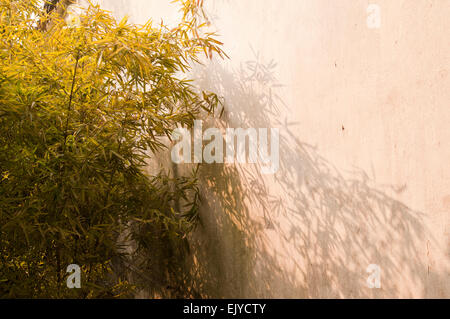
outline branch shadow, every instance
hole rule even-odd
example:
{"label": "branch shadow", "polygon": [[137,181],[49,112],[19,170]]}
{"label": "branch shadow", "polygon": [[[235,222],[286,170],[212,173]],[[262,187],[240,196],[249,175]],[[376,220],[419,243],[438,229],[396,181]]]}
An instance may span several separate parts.
{"label": "branch shadow", "polygon": [[[289,110],[277,93],[282,87],[277,81],[275,75],[277,65],[273,60],[265,64],[255,52],[255,59],[242,64],[238,69],[230,70],[213,60],[206,68],[196,69],[194,73],[200,87],[216,92],[226,97],[226,108],[222,119],[212,119],[207,125],[218,127],[241,127],[245,128],[280,127],[280,169],[274,176],[261,175],[258,165],[202,164],[200,171],[200,182],[202,190],[201,224],[190,239],[193,253],[186,264],[191,276],[188,284],[197,297],[214,298],[361,298],[416,297],[417,286],[426,294],[427,269],[426,252],[421,251],[419,243],[433,240],[423,221],[425,215],[396,200],[378,188],[364,171],[341,172],[318,153],[315,147],[299,140],[291,129],[296,125],[280,118],[282,114],[289,114]],[[366,268],[373,263],[381,266],[381,289],[368,289]]]}

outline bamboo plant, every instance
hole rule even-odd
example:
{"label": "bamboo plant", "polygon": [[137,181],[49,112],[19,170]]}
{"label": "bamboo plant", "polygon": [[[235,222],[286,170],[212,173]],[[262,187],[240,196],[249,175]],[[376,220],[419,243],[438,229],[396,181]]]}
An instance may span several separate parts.
{"label": "bamboo plant", "polygon": [[[203,55],[224,54],[215,35],[205,31],[206,21],[202,13],[202,1],[190,0],[179,1],[183,16],[177,27],[169,29],[163,24],[154,25],[151,21],[144,25],[131,24],[125,19],[118,21],[97,5],[89,5],[80,15],[76,24],[68,22],[58,10],[45,10],[40,0],[0,0],[0,297],[90,298],[130,296],[132,284],[115,272],[112,261],[126,256],[117,237],[125,233],[137,242],[137,249],[152,253],[149,238],[156,236],[169,248],[183,241],[196,224],[199,198],[195,175],[175,178],[166,171],[150,177],[144,171],[145,166],[166,147],[162,137],[171,138],[171,131],[178,126],[192,127],[195,118],[214,112],[220,102],[214,93],[198,91],[186,75],[194,63],[199,63]],[[66,284],[66,266],[77,263],[82,269],[82,289],[67,289]],[[179,209],[175,203],[181,200],[184,204]]]}

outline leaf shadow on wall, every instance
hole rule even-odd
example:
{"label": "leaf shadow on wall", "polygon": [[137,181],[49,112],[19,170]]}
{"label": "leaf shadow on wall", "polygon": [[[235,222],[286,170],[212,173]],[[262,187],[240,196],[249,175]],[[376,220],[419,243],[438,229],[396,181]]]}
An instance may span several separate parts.
{"label": "leaf shadow on wall", "polygon": [[[201,210],[201,224],[190,238],[193,253],[189,261],[191,277],[186,283],[192,297],[235,298],[318,298],[413,297],[412,288],[419,287],[424,290],[427,274],[426,253],[419,249],[419,242],[432,241],[423,223],[424,214],[414,210],[375,187],[365,172],[361,171],[342,174],[328,161],[319,155],[315,147],[299,140],[292,131],[294,125],[281,118],[281,114],[289,114],[289,110],[277,92],[282,90],[275,77],[276,62],[263,63],[255,53],[255,60],[246,62],[237,70],[230,71],[214,60],[205,68],[197,69],[195,75],[200,86],[225,96],[225,111],[222,119],[215,119],[208,125],[219,127],[263,128],[280,127],[280,169],[274,176],[262,176],[258,165],[202,164],[200,171],[203,199]],[[381,266],[381,289],[367,288],[367,266],[373,263]],[[301,100],[296,107],[301,108]]]}

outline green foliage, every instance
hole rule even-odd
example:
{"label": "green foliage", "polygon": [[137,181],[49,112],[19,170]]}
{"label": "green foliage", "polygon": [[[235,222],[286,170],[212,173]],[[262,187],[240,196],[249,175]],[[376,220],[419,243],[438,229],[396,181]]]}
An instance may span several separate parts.
{"label": "green foliage", "polygon": [[[129,296],[131,285],[113,270],[111,261],[126,255],[117,238],[124,233],[136,241],[138,252],[151,250],[148,239],[156,236],[170,247],[180,244],[195,225],[199,198],[195,177],[172,178],[166,173],[147,177],[143,169],[148,161],[165,147],[162,137],[169,137],[172,129],[180,125],[191,127],[195,118],[214,111],[220,101],[214,93],[196,91],[189,80],[182,77],[204,52],[208,57],[214,52],[223,55],[218,41],[210,34],[202,31],[205,25],[200,1],[182,1],[183,19],[176,28],[169,30],[163,25],[153,26],[151,22],[141,26],[129,24],[125,18],[119,22],[97,6],[91,5],[81,15],[77,25],[69,25],[56,10],[46,15],[39,0],[0,0],[0,292],[0,297],[76,297],[114,297]],[[82,266],[82,289],[66,289],[66,266],[73,263]],[[39,27],[45,21],[46,29]]]}

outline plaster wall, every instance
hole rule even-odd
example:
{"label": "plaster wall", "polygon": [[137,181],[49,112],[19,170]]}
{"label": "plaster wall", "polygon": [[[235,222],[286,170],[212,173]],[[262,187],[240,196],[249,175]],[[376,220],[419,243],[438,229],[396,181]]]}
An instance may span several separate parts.
{"label": "plaster wall", "polygon": [[[280,128],[280,168],[275,175],[262,175],[256,164],[204,164],[200,171],[204,202],[201,210],[202,224],[192,237],[195,287],[204,297],[332,298],[339,297],[360,298],[450,297],[449,227],[450,197],[450,0],[281,0],[206,0],[212,29],[217,31],[231,60],[215,59],[194,70],[193,75],[201,88],[215,91],[225,97],[225,116],[208,124],[220,127]],[[132,21],[142,23],[150,18],[171,23],[178,17],[177,6],[165,0],[102,0],[101,4],[118,16],[129,14]],[[369,289],[367,267],[371,264],[379,265],[381,272],[381,288]],[[366,10],[371,2],[380,7],[380,28],[370,28],[366,21],[372,13]]]}

